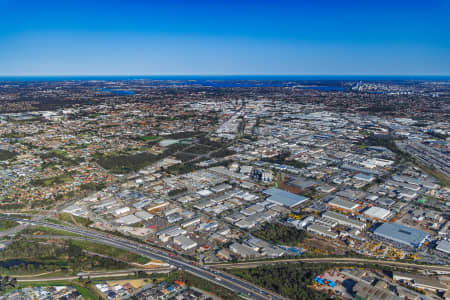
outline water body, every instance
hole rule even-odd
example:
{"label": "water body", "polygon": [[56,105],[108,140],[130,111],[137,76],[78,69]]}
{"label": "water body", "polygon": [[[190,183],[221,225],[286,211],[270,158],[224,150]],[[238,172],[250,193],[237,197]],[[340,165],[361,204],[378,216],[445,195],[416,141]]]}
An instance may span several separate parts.
{"label": "water body", "polygon": [[302,89],[318,90],[321,91],[344,91],[347,89],[343,87],[333,86],[313,86],[311,87],[302,87]]}
{"label": "water body", "polygon": [[134,91],[130,90],[117,90],[105,88],[101,89],[97,89],[98,91],[107,93],[111,93],[121,95],[134,95],[135,93]]}
{"label": "water body", "polygon": [[36,262],[32,262],[19,259],[11,259],[13,260],[0,261],[0,267],[6,268],[10,268],[16,266],[23,265],[27,265],[32,264],[36,266],[40,264]]}

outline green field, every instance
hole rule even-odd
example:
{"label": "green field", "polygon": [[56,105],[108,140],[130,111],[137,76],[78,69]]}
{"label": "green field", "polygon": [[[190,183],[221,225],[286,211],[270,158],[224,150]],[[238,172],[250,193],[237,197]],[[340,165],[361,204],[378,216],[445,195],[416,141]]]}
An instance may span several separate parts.
{"label": "green field", "polygon": [[105,245],[89,241],[81,240],[73,240],[71,244],[78,246],[83,249],[92,252],[99,254],[108,256],[119,259],[124,260],[128,262],[133,262],[143,264],[150,262],[151,260],[137,254],[124,250]]}
{"label": "green field", "polygon": [[5,150],[1,150],[0,148],[0,161],[7,160],[14,158],[17,154],[17,153]]}
{"label": "green field", "polygon": [[[47,238],[22,238],[14,241],[10,244],[4,250],[0,252],[0,260],[11,263],[4,266],[0,266],[0,273],[3,275],[20,275],[41,274],[45,273],[62,275],[74,275],[81,271],[94,271],[117,270],[131,267],[129,263],[114,258],[108,257],[109,252],[98,249],[87,248],[77,245],[74,240]],[[95,254],[100,251],[99,255]]]}
{"label": "green field", "polygon": [[[34,235],[38,233],[41,233],[45,235],[66,236],[75,236],[80,237],[82,236],[71,232],[51,228],[42,226],[29,226],[21,232],[22,234],[27,235]],[[52,222],[55,223],[57,222]]]}
{"label": "green field", "polygon": [[33,186],[50,187],[56,185],[60,185],[68,183],[72,181],[72,177],[68,174],[65,174],[48,178],[36,179],[30,182]]}
{"label": "green field", "polygon": [[257,230],[252,233],[254,236],[272,243],[280,245],[286,245],[295,246],[306,238],[307,235],[305,230],[302,230],[292,227],[276,223],[264,223],[261,228]]}
{"label": "green field", "polygon": [[[81,217],[77,216],[73,216],[67,213],[62,213],[58,215],[59,220],[66,222],[68,222],[76,225],[74,222],[78,223],[79,225],[86,226],[90,225],[93,222],[88,219]],[[75,222],[74,221],[75,219]]]}
{"label": "green field", "polygon": [[[79,247],[87,251],[103,255],[122,260],[129,262],[133,262],[143,264],[150,262],[151,260],[140,255],[124,250],[101,244],[89,241],[83,240],[71,240],[71,244]],[[39,226],[31,226],[22,231],[22,234],[27,235],[35,235],[36,233],[40,233],[46,235],[64,236],[68,236],[81,237],[80,235],[73,233],[61,230]]]}
{"label": "green field", "polygon": [[155,140],[159,138],[158,136],[144,136],[140,138],[145,141],[150,141]]}
{"label": "green field", "polygon": [[15,227],[18,225],[20,224],[14,221],[8,220],[0,220],[0,231],[5,231]]}
{"label": "green field", "polygon": [[432,176],[437,179],[439,184],[444,187],[450,187],[450,178],[433,168],[431,168],[422,164],[418,163],[417,162],[417,166],[424,172]]}

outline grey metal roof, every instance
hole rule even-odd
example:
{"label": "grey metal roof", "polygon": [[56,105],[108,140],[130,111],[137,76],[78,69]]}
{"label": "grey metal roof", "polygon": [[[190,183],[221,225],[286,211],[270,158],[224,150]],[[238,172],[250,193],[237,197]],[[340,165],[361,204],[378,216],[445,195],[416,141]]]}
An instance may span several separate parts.
{"label": "grey metal roof", "polygon": [[425,232],[411,227],[396,223],[384,223],[375,230],[374,234],[390,240],[403,244],[416,247],[420,246],[429,235],[429,234]]}
{"label": "grey metal roof", "polygon": [[444,252],[448,254],[450,254],[450,242],[444,240],[440,240],[436,248],[438,250]]}
{"label": "grey metal roof", "polygon": [[338,197],[336,197],[330,201],[329,200],[329,204],[335,206],[343,208],[348,210],[352,210],[358,207],[358,203]]}
{"label": "grey metal roof", "polygon": [[299,195],[294,194],[280,189],[275,188],[271,188],[264,191],[265,195],[266,194],[271,196],[266,200],[289,207],[293,207],[300,204],[305,201],[309,199],[309,198]]}

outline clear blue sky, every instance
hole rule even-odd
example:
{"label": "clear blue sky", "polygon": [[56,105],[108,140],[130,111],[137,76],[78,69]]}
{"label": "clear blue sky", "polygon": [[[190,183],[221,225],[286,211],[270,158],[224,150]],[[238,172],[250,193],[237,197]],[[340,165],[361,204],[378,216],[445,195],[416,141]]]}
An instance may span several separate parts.
{"label": "clear blue sky", "polygon": [[158,75],[296,74],[450,75],[450,0],[401,1],[337,0],[330,1],[314,0],[303,1],[265,0],[254,1],[214,0],[197,1],[107,0],[60,0],[56,1],[36,0],[0,0],[0,75]]}

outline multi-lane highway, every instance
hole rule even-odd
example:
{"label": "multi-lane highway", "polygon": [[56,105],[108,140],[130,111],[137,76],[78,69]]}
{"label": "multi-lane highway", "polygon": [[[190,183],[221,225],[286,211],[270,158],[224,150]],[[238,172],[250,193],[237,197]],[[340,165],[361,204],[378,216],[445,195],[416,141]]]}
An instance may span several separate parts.
{"label": "multi-lane highway", "polygon": [[38,225],[65,231],[94,239],[96,242],[133,252],[146,257],[166,262],[175,267],[195,275],[209,281],[227,288],[239,294],[242,294],[252,299],[275,299],[280,300],[286,299],[270,291],[265,290],[239,278],[234,277],[229,274],[222,271],[213,269],[206,266],[199,265],[178,256],[175,256],[159,249],[122,238],[112,236],[108,234],[82,228],[50,223],[38,220],[25,219],[2,215],[0,215],[0,219],[5,219],[34,225]]}
{"label": "multi-lane highway", "polygon": [[359,258],[306,258],[271,261],[249,262],[231,264],[219,264],[208,266],[203,266],[174,255],[157,248],[142,244],[123,238],[121,238],[93,230],[45,222],[37,219],[24,219],[10,216],[0,215],[0,219],[6,219],[20,222],[24,224],[38,225],[61,230],[77,234],[90,240],[107,245],[133,252],[148,258],[159,260],[209,281],[227,288],[239,294],[242,294],[252,299],[275,299],[280,300],[284,298],[269,291],[261,288],[253,284],[224,272],[214,268],[231,268],[254,267],[258,265],[298,261],[311,262],[359,263],[375,263],[387,265],[392,265],[429,271],[444,272],[450,272],[450,267],[439,265],[421,265],[403,262],[387,261],[382,261]]}

